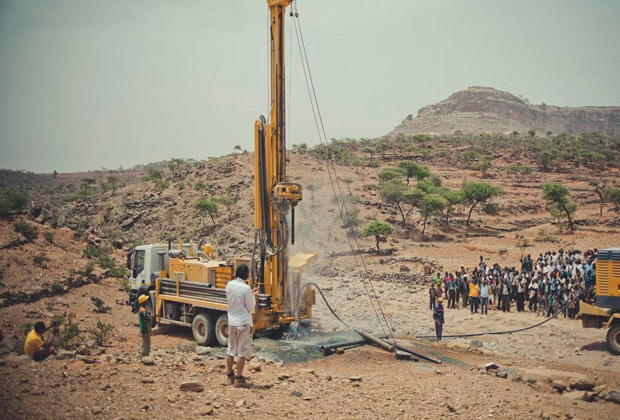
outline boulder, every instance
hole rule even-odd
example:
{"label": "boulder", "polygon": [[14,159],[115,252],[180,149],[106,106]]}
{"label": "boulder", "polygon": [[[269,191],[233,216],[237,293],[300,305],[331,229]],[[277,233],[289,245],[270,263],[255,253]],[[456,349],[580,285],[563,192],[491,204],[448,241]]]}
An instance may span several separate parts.
{"label": "boulder", "polygon": [[500,378],[505,379],[508,377],[508,372],[504,371],[500,371],[496,373],[496,377]]}
{"label": "boulder", "polygon": [[360,382],[362,381],[362,377],[358,375],[352,375],[348,377],[351,382]]}
{"label": "boulder", "polygon": [[568,385],[564,382],[560,380],[554,380],[551,382],[551,386],[560,393],[565,391],[568,387]]}
{"label": "boulder", "polygon": [[199,355],[208,355],[212,353],[212,349],[209,347],[201,346],[197,346],[195,352]]}
{"label": "boulder", "polygon": [[613,402],[617,404],[620,404],[620,390],[618,389],[615,389],[611,390],[607,393],[606,398],[609,401]]}
{"label": "boulder", "polygon": [[486,371],[493,370],[499,370],[499,366],[495,363],[491,362],[485,365],[485,369]]}
{"label": "boulder", "polygon": [[200,382],[196,381],[188,381],[181,383],[179,390],[181,391],[186,392],[202,392],[205,390],[204,389]]}
{"label": "boulder", "polygon": [[595,382],[592,381],[588,379],[581,379],[577,380],[571,381],[570,387],[573,389],[581,391],[591,391],[596,386]]}
{"label": "boulder", "polygon": [[141,361],[142,363],[143,364],[147,366],[151,366],[155,365],[155,360],[154,362],[153,358],[146,356],[147,357],[142,357]]}
{"label": "boulder", "polygon": [[58,360],[64,360],[68,359],[73,358],[76,356],[76,351],[73,351],[61,350],[57,353],[56,358]]}
{"label": "boulder", "polygon": [[472,340],[470,343],[470,347],[475,348],[482,348],[483,346],[483,342],[480,340]]}

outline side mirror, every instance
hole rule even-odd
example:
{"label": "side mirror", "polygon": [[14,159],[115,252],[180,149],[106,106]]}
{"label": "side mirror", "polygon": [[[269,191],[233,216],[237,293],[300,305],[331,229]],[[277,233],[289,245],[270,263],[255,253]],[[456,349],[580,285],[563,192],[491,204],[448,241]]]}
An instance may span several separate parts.
{"label": "side mirror", "polygon": [[133,251],[131,250],[127,252],[126,266],[128,270],[130,270],[132,269],[131,264],[131,258],[133,254]]}

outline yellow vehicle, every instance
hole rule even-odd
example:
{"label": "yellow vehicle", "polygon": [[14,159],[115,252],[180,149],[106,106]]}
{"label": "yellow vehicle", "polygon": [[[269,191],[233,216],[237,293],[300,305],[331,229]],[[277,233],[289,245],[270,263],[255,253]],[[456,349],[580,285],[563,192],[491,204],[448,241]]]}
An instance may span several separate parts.
{"label": "yellow vehicle", "polygon": [[582,320],[583,328],[607,328],[606,342],[611,353],[620,355],[620,248],[598,250],[596,264],[596,296],[594,305],[581,302],[578,317]]}
{"label": "yellow vehicle", "polygon": [[261,333],[281,329],[294,322],[310,318],[315,300],[314,291],[308,287],[301,291],[301,271],[305,265],[314,260],[314,254],[300,254],[289,259],[287,252],[289,236],[294,243],[294,208],[302,198],[302,187],[298,184],[287,182],[286,164],[284,34],[285,13],[292,0],[266,0],[270,12],[271,56],[270,73],[271,81],[269,122],[262,116],[254,123],[255,139],[254,174],[255,184],[255,234],[254,247],[250,257],[219,260],[210,245],[194,252],[194,248],[179,244],[178,248],[160,252],[159,276],[150,292],[155,309],[157,322],[168,323],[192,327],[194,337],[200,345],[210,345],[216,340],[226,346],[228,338],[227,305],[225,291],[226,284],[233,279],[237,265],[246,264],[251,268],[251,287],[259,287],[258,303],[254,316],[254,331]]}

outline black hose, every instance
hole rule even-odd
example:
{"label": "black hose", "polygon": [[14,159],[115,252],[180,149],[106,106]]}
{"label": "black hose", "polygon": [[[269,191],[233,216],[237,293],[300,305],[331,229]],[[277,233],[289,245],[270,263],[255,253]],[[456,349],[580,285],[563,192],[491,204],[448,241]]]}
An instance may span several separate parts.
{"label": "black hose", "polygon": [[[348,324],[339,317],[334,310],[330,305],[321,289],[316,283],[312,282],[308,282],[304,284],[303,283],[302,289],[309,285],[311,285],[315,287],[319,292],[325,303],[327,307],[334,316],[339,321],[345,326],[348,328],[351,328]],[[298,296],[298,302],[301,298],[301,294],[300,293]],[[299,301],[298,304],[299,306]]]}
{"label": "black hose", "polygon": [[[450,335],[443,335],[442,338],[456,338],[473,337],[487,335],[499,335],[516,333],[525,331],[533,329],[542,325],[550,321],[558,316],[565,309],[572,303],[581,299],[583,296],[592,291],[596,288],[591,288],[586,290],[576,297],[567,303],[554,314],[550,317],[536,324],[526,327],[513,330],[499,331],[486,332],[476,333],[462,334]],[[415,336],[415,338],[420,338],[424,339],[433,338],[437,338],[434,336]]]}

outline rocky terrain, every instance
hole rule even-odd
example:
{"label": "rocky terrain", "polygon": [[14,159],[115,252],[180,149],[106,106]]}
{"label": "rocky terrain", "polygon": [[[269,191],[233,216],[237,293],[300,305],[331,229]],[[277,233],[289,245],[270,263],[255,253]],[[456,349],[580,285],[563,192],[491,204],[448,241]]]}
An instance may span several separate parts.
{"label": "rocky terrain", "polygon": [[545,104],[533,105],[509,93],[486,87],[475,86],[455,93],[445,100],[438,103],[421,108],[415,118],[411,114],[389,134],[444,134],[465,133],[509,133],[516,131],[523,133],[533,130],[543,133],[550,131],[555,134],[561,133],[576,134],[592,132],[607,134],[620,133],[620,107],[597,107],[593,106],[575,107],[561,107]]}
{"label": "rocky terrain", "polygon": [[[243,153],[163,171],[161,177],[145,179],[146,169],[122,172],[128,178],[114,191],[94,186],[92,195],[63,200],[64,195],[79,193],[81,174],[44,175],[46,188],[27,185],[14,173],[5,185],[28,192],[33,200],[29,209],[0,221],[0,370],[6,385],[0,388],[1,418],[142,418],[259,416],[269,418],[476,418],[611,419],[620,416],[620,360],[605,351],[603,331],[583,329],[578,321],[560,318],[521,334],[449,339],[440,344],[418,337],[432,335],[433,326],[428,306],[427,281],[435,271],[454,271],[463,264],[470,270],[482,254],[491,262],[517,266],[522,253],[537,254],[548,250],[617,247],[620,227],[617,211],[607,202],[600,216],[600,201],[591,183],[593,179],[617,187],[618,169],[609,165],[603,172],[593,167],[560,165],[544,170],[537,166],[532,153],[518,144],[512,148],[483,143],[470,146],[459,138],[416,145],[390,144],[391,148],[370,153],[360,144],[334,143],[348,158],[335,164],[342,194],[335,198],[325,162],[315,150],[289,153],[289,179],[305,186],[304,200],[297,208],[296,242],[289,252],[316,252],[318,257],[303,278],[318,283],[339,315],[353,327],[386,334],[372,307],[378,303],[398,343],[443,360],[444,364],[395,360],[390,353],[368,346],[325,358],[318,353],[318,341],[352,333],[335,319],[320,298],[314,310],[316,327],[312,336],[286,341],[258,340],[250,376],[258,386],[249,392],[223,385],[222,349],[196,348],[187,329],[164,328],[153,337],[154,357],[143,361],[138,357],[139,339],[136,317],[126,305],[124,253],[138,244],[171,239],[213,244],[222,258],[250,252],[253,233],[253,154]],[[466,223],[468,207],[457,205],[446,224],[444,214],[429,217],[425,234],[421,233],[423,222],[418,210],[403,224],[398,209],[379,198],[379,172],[405,158],[424,163],[445,187],[457,189],[463,181],[483,181],[483,175],[458,157],[476,147],[495,159],[484,180],[504,191],[494,201],[498,210],[490,214],[475,209],[470,225]],[[59,357],[37,364],[19,356],[26,328],[38,319],[48,322],[60,318],[74,320],[80,339]],[[522,328],[542,320],[534,314],[491,312],[487,318],[461,309],[447,311],[444,335]],[[544,182],[563,182],[577,206],[574,232],[548,213],[540,190]],[[354,228],[358,234],[372,220],[388,221],[394,228],[377,253],[374,238],[356,238],[351,247],[335,200],[356,210]],[[193,205],[201,196],[211,199],[233,197],[234,205],[221,205],[213,221],[196,215]],[[96,344],[91,335],[100,320],[113,328],[103,347]],[[38,235],[30,241],[15,229],[16,223],[35,225]],[[506,169],[516,163],[533,167],[532,173],[520,178]],[[107,171],[94,175],[100,182],[118,171]],[[91,298],[102,300],[108,308],[100,312]],[[59,189],[57,194],[46,193],[45,188]]]}

